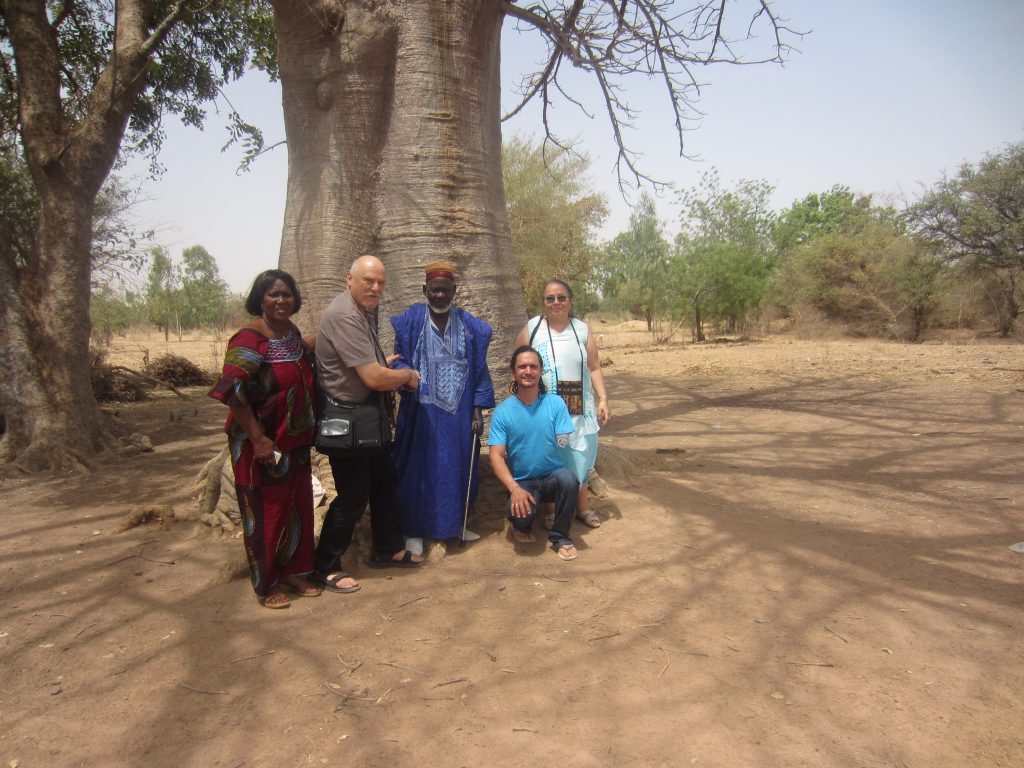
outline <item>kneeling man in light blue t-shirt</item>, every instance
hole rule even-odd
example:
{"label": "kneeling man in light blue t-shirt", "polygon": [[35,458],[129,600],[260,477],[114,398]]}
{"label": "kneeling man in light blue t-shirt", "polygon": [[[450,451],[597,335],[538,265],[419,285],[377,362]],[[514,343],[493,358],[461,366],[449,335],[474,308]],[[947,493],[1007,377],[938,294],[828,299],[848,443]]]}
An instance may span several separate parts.
{"label": "kneeling man in light blue t-shirt", "polygon": [[575,474],[563,465],[558,449],[567,445],[574,426],[566,405],[559,396],[546,394],[541,377],[543,370],[540,356],[531,346],[521,346],[513,354],[510,365],[513,376],[512,396],[503,401],[493,412],[488,439],[490,460],[494,474],[510,493],[506,511],[517,541],[533,541],[532,527],[540,502],[555,502],[554,523],[548,535],[552,547],[562,560],[575,560],[579,553],[569,535],[579,484]]}

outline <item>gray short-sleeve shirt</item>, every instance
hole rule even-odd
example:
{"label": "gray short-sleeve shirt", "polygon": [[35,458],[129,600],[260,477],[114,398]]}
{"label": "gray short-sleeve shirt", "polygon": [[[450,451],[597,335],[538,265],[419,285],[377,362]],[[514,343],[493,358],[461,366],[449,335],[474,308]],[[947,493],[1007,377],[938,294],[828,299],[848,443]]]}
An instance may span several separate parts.
{"label": "gray short-sleeve shirt", "polygon": [[355,402],[364,401],[371,391],[360,378],[354,367],[375,361],[386,366],[371,326],[371,320],[353,300],[349,292],[345,291],[336,296],[323,315],[317,334],[316,346],[317,380],[321,389],[336,400]]}

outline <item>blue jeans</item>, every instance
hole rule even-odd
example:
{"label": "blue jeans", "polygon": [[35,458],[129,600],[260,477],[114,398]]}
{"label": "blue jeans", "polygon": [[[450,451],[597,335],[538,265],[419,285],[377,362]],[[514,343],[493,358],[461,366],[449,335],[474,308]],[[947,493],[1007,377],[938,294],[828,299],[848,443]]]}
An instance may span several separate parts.
{"label": "blue jeans", "polygon": [[506,501],[507,516],[514,529],[526,533],[530,532],[538,511],[537,504],[544,502],[555,502],[555,517],[554,524],[548,534],[549,541],[554,549],[574,544],[569,535],[570,525],[575,512],[576,500],[579,489],[579,482],[572,471],[562,468],[546,476],[517,480],[518,485],[532,495],[535,502],[525,517],[514,517],[511,512],[511,499]]}

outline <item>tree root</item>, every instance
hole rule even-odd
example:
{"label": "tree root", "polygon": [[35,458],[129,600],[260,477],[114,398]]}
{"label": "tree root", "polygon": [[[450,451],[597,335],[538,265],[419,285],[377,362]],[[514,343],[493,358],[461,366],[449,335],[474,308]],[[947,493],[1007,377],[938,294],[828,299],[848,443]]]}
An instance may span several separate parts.
{"label": "tree root", "polygon": [[224,464],[228,456],[229,446],[225,445],[222,450],[207,462],[198,473],[194,482],[192,495],[200,514],[211,514],[217,509],[221,494],[221,475]]}
{"label": "tree root", "polygon": [[64,472],[79,474],[87,474],[92,472],[95,464],[81,452],[48,442],[37,442],[31,444],[23,451],[10,464],[13,468],[26,474],[32,474],[49,471]]}

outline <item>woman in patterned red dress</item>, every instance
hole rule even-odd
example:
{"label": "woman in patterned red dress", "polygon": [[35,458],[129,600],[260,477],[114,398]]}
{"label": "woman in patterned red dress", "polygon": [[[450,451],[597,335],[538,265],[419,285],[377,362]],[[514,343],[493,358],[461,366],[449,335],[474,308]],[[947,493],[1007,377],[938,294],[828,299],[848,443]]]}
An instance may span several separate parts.
{"label": "woman in patterned red dress", "polygon": [[287,608],[291,601],[282,587],[301,597],[319,596],[322,591],[304,578],[313,568],[313,504],[310,457],[315,425],[313,409],[313,337],[303,338],[290,318],[301,308],[301,297],[293,277],[281,270],[267,270],[256,277],[246,302],[246,310],[257,318],[228,341],[222,377],[209,394],[231,408],[226,425],[247,554],[253,586],[260,603],[268,608]]}

